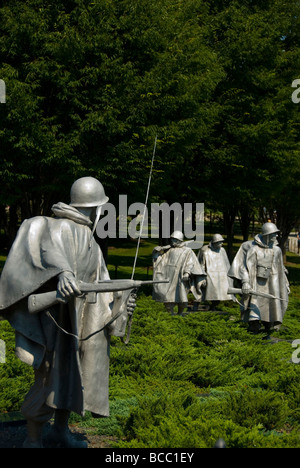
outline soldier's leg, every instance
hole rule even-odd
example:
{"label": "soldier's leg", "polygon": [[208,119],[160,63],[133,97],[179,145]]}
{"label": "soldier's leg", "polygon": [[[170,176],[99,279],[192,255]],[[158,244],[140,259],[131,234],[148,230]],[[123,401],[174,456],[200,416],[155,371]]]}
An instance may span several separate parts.
{"label": "soldier's leg", "polygon": [[258,334],[260,330],[260,324],[259,320],[250,320],[248,323],[248,328],[249,332],[253,333],[254,334]]}
{"label": "soldier's leg", "polygon": [[169,302],[165,302],[164,304],[166,309],[170,314],[171,312],[171,315],[174,315],[174,311],[175,303]]}
{"label": "soldier's leg", "polygon": [[178,315],[181,315],[182,316],[184,311],[188,304],[189,303],[178,303]]}
{"label": "soldier's leg", "polygon": [[44,365],[40,369],[35,371],[35,381],[25,398],[21,409],[22,413],[27,421],[27,436],[23,444],[23,448],[43,448],[42,437],[43,429],[46,423],[50,420],[53,415],[54,410],[45,404],[44,392],[45,374],[46,370]]}
{"label": "soldier's leg", "polygon": [[52,426],[48,435],[48,439],[51,444],[56,447],[67,448],[87,448],[87,444],[86,441],[78,440],[76,439],[69,429],[68,423],[70,415],[70,411],[62,409],[56,409],[55,412],[55,416],[54,423]]}
{"label": "soldier's leg", "polygon": [[262,323],[264,327],[264,330],[266,334],[266,338],[269,339],[270,339],[270,336],[273,329],[273,326],[274,324],[270,322],[267,322],[263,321]]}

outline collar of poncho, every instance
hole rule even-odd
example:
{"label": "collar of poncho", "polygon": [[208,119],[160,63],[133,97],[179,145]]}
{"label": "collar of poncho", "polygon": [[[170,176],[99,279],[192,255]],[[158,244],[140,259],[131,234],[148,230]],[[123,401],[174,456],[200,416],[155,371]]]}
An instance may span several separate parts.
{"label": "collar of poncho", "polygon": [[89,217],[86,216],[79,212],[76,208],[61,202],[58,203],[52,206],[52,211],[55,215],[56,217],[61,218],[66,218],[71,220],[79,224],[86,225],[91,227],[93,223],[92,222]]}
{"label": "collar of poncho", "polygon": [[261,234],[257,234],[259,235],[256,235],[254,239],[255,243],[261,247],[266,249],[270,249],[272,250],[273,246],[279,245],[278,244],[278,241],[276,240],[273,245],[272,247],[270,247],[264,243],[261,237],[262,237]]}

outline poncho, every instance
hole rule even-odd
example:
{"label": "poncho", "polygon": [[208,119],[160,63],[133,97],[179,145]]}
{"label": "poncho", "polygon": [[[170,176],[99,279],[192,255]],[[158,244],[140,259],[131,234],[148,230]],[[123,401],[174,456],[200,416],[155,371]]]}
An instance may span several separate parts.
{"label": "poncho", "polygon": [[[35,292],[56,290],[57,284],[57,277],[61,272],[68,271],[72,272],[77,280],[88,282],[110,279],[100,248],[93,237],[91,239],[91,220],[71,206],[60,203],[52,208],[56,218],[39,216],[24,221],[20,227],[15,241],[11,249],[2,273],[0,283],[0,312],[3,319],[7,319],[16,330],[16,354],[21,360],[38,369],[47,355],[51,353],[51,375],[49,387],[45,389],[45,399],[48,406],[60,409],[65,409],[82,414],[87,410],[102,416],[109,416],[108,390],[109,370],[110,336],[114,331],[106,328],[85,341],[81,341],[62,332],[47,315],[45,311],[35,314],[29,314],[27,304],[28,295]],[[62,328],[80,337],[85,337],[98,330],[112,317],[112,302],[113,298],[111,293],[97,294],[97,303],[89,304],[85,295],[74,298],[66,304],[56,305],[50,309],[52,315]]]}
{"label": "poncho", "polygon": [[[155,284],[153,287],[153,292],[152,297],[156,302],[188,303],[188,294],[190,290],[194,289],[197,282],[205,279],[205,274],[202,269],[196,256],[192,249],[183,245],[184,246],[171,247],[166,250],[158,251],[156,247],[153,252],[153,279],[157,281],[160,280],[169,280],[169,283]],[[183,281],[184,274],[189,274],[189,281]]]}
{"label": "poncho", "polygon": [[203,291],[203,300],[214,301],[222,301],[231,300],[234,298],[227,293],[230,286],[232,286],[232,281],[228,276],[230,265],[225,249],[222,246],[219,251],[214,250],[210,244],[201,249],[198,254],[198,257],[200,264],[207,275],[206,280],[206,286]]}
{"label": "poncho", "polygon": [[[241,310],[242,318],[246,323],[250,320],[259,320],[276,324],[281,324],[288,305],[288,282],[285,268],[283,262],[282,252],[279,246],[275,245],[271,248],[262,242],[260,235],[257,235],[253,241],[248,241],[242,244],[233,261],[230,269],[228,275],[239,283],[235,285],[241,287],[243,282],[249,283],[252,289],[256,291],[270,294],[284,301],[251,295],[247,298],[242,300],[242,305]],[[268,272],[268,277],[262,277],[261,266]]]}

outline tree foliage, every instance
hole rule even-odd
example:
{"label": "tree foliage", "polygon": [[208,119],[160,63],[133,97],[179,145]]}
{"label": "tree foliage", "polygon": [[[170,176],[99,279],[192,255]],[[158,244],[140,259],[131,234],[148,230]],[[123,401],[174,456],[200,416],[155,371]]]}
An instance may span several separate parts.
{"label": "tree foliage", "polygon": [[297,74],[298,52],[299,22],[298,14],[299,2],[267,2],[234,0],[230,2],[211,2],[213,17],[209,40],[213,48],[217,51],[226,75],[217,88],[217,99],[220,105],[219,119],[208,142],[204,147],[200,158],[201,164],[209,167],[205,189],[215,180],[211,194],[212,205],[220,207],[232,222],[237,214],[248,219],[247,226],[254,211],[265,206],[269,217],[276,216],[275,220],[283,232],[284,240],[299,217],[295,204],[299,189],[299,140],[297,133],[299,122],[298,108],[291,102],[291,83]]}
{"label": "tree foliage", "polygon": [[[144,182],[149,162],[149,150],[157,132],[164,146],[165,161],[182,162],[189,149],[194,148],[200,123],[197,117],[201,115],[204,122],[208,118],[204,108],[217,78],[217,57],[209,54],[207,46],[201,39],[199,23],[202,13],[202,2],[158,1],[126,1],[116,2],[101,0],[93,3],[82,0],[71,2],[36,2],[31,0],[26,2],[12,1],[1,9],[1,27],[4,38],[1,49],[2,66],[1,73],[7,84],[7,104],[1,111],[4,164],[1,176],[10,191],[11,200],[3,193],[1,202],[10,203],[16,201],[24,204],[24,193],[31,202],[37,201],[38,195],[45,197],[46,193],[64,191],[66,182],[79,175],[89,173],[94,174],[104,181],[113,198],[116,186],[119,192],[136,190]],[[50,209],[47,202],[44,211]]]}
{"label": "tree foliage", "polygon": [[[72,413],[72,421],[86,428],[88,440],[92,427],[95,434],[117,437],[113,444],[118,448],[212,448],[219,437],[223,438],[228,448],[300,448],[299,436],[300,416],[299,408],[300,384],[299,366],[291,360],[295,348],[291,344],[299,337],[300,327],[298,318],[299,304],[299,275],[297,275],[297,285],[293,284],[290,304],[281,330],[276,332],[269,344],[259,335],[249,334],[240,320],[239,306],[224,302],[222,312],[203,312],[190,313],[183,317],[167,315],[163,305],[142,294],[138,297],[129,345],[125,345],[116,337],[112,339],[110,354],[110,384],[109,388],[111,416],[107,418],[94,418],[88,411],[85,418]],[[6,363],[0,366],[0,411],[18,411],[32,382],[33,376],[32,368],[19,362],[14,354],[14,332],[6,321],[1,321],[0,326],[0,335],[7,345]]]}
{"label": "tree foliage", "polygon": [[69,187],[75,178],[87,174],[96,176],[102,181],[112,202],[117,203],[117,194],[124,193],[136,201],[144,198],[155,134],[159,137],[151,197],[157,201],[202,201],[212,208],[223,212],[229,239],[235,215],[239,214],[245,237],[253,214],[265,207],[270,216],[277,215],[276,220],[285,235],[298,220],[299,167],[298,108],[291,100],[291,84],[297,77],[299,65],[299,2],[239,0],[230,1],[178,0],[72,0],[65,1],[8,0],[0,4],[0,78],[5,80],[7,91],[6,104],[0,106],[2,164],[0,170],[0,205],[10,205],[12,223],[17,218],[16,213],[20,209],[22,218],[38,214],[48,214],[52,203],[61,198],[68,202]]}

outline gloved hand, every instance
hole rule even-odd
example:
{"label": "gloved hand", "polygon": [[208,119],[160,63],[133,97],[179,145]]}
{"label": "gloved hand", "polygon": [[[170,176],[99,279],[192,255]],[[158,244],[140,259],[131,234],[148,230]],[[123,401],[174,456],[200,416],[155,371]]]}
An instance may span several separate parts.
{"label": "gloved hand", "polygon": [[128,300],[127,303],[127,311],[128,315],[132,315],[136,307],[136,295],[134,294],[135,295],[130,295]]}
{"label": "gloved hand", "polygon": [[197,289],[198,294],[202,294],[202,288],[206,288],[207,284],[207,283],[206,279],[199,281],[196,286],[196,291]]}
{"label": "gloved hand", "polygon": [[64,298],[68,299],[68,298],[82,294],[77,284],[76,278],[75,278],[74,274],[68,271],[64,272],[62,272],[58,277],[58,284],[57,289],[61,296]]}
{"label": "gloved hand", "polygon": [[242,285],[242,291],[244,295],[249,295],[251,290],[251,287],[249,283],[248,282],[244,282]]}
{"label": "gloved hand", "polygon": [[190,278],[189,274],[188,273],[184,273],[182,278],[183,282],[184,282],[188,283]]}

